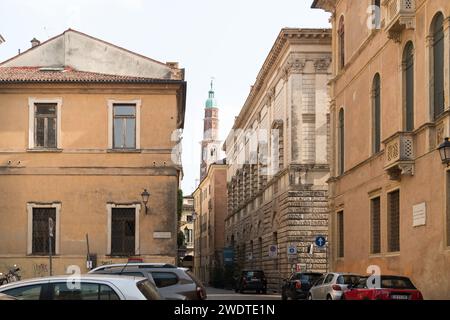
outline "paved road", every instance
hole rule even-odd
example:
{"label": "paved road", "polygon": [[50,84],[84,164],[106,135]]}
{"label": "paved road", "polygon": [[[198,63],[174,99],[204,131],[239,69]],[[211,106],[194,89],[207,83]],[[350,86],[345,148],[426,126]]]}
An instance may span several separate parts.
{"label": "paved road", "polygon": [[251,292],[240,294],[241,293],[236,293],[232,290],[216,289],[217,288],[206,287],[207,295],[207,300],[280,300],[281,296],[278,294],[269,292],[266,294],[258,294]]}

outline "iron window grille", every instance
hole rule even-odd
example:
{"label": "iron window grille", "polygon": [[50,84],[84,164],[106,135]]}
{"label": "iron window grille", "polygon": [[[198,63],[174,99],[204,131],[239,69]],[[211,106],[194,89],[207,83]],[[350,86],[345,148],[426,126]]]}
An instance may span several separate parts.
{"label": "iron window grille", "polygon": [[135,209],[133,208],[113,208],[111,218],[111,255],[116,256],[130,256],[135,255],[135,236],[136,232]]}
{"label": "iron window grille", "polygon": [[[32,243],[32,254],[37,255],[49,255],[49,217],[56,221],[56,208],[33,208],[33,220]],[[56,229],[53,230],[53,237],[51,238],[52,244],[52,254],[56,253],[55,252],[55,248]]]}

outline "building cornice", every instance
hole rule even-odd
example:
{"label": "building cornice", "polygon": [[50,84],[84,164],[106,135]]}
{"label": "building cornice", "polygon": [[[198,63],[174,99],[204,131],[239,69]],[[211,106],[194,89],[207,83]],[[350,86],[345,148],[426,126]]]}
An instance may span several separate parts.
{"label": "building cornice", "polygon": [[336,4],[337,0],[314,0],[311,6],[311,8],[316,9],[322,9],[327,12],[334,13],[335,11]]}
{"label": "building cornice", "polygon": [[[308,44],[327,43],[331,44],[332,34],[331,29],[304,29],[286,28],[281,30],[268,56],[265,61],[249,94],[240,113],[236,119],[233,128],[234,129],[240,128],[250,109],[260,95],[263,87],[277,62],[279,61],[281,54],[288,44]],[[302,65],[302,61],[292,61],[287,66],[301,71],[304,65]],[[285,70],[285,72],[289,72],[289,70]]]}

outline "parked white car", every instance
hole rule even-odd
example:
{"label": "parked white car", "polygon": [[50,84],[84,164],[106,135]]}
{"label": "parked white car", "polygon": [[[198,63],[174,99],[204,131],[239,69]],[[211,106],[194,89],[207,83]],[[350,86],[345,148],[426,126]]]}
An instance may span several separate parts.
{"label": "parked white car", "polygon": [[106,275],[89,274],[87,275],[81,275],[75,279],[73,275],[58,276],[38,278],[11,283],[0,287],[0,294],[11,296],[19,300],[160,300],[162,299],[155,285],[151,283],[148,279],[141,277]]}
{"label": "parked white car", "polygon": [[310,290],[308,296],[308,300],[341,300],[342,296],[345,291],[349,290],[349,285],[358,284],[360,279],[362,276],[356,274],[344,273],[327,273],[319,278],[314,284]]}

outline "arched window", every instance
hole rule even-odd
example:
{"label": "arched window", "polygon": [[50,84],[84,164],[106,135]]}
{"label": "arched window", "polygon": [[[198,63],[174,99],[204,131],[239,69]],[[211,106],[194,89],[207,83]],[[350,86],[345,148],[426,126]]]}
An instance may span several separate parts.
{"label": "arched window", "polygon": [[404,83],[404,127],[405,131],[414,131],[414,46],[412,42],[408,42],[405,47],[403,55],[403,61]]}
{"label": "arched window", "polygon": [[380,76],[377,72],[373,80],[372,92],[373,118],[373,128],[372,132],[373,136],[373,153],[378,153],[381,149],[381,85]]}
{"label": "arched window", "polygon": [[432,78],[433,82],[433,90],[432,94],[433,98],[432,104],[433,108],[433,115],[434,119],[440,116],[444,111],[444,35],[443,26],[444,18],[442,14],[438,13],[433,20],[431,33],[433,38],[432,45],[433,68],[432,70],[433,74]]}
{"label": "arched window", "polygon": [[344,110],[340,109],[339,113],[338,128],[338,174],[340,175],[344,173],[344,157],[345,145],[344,140],[345,136],[344,117]]}
{"label": "arched window", "polygon": [[338,57],[339,65],[339,69],[342,69],[345,65],[345,31],[344,18],[342,15],[339,22],[338,35],[338,46],[339,46],[338,50],[339,58]]}

